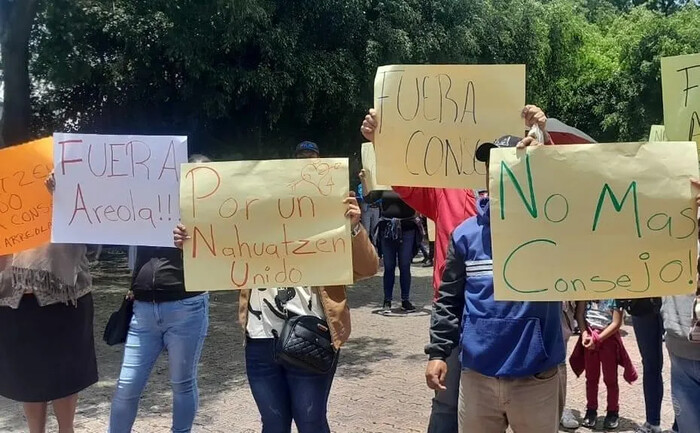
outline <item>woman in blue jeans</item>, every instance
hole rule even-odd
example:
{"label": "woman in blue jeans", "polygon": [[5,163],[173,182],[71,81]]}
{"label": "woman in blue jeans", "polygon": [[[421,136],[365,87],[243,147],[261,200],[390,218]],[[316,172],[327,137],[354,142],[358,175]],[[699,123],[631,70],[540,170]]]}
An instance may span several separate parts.
{"label": "woman in blue jeans", "polygon": [[209,297],[207,293],[185,292],[181,251],[174,248],[138,247],[132,285],[134,300],[134,311],[127,338],[121,371],[112,403],[109,433],[130,433],[137,414],[138,404],[153,367],[163,350],[167,350],[173,396],[172,433],[187,433],[191,431],[198,405],[197,368],[208,327]]}
{"label": "woman in blue jeans", "polygon": [[[327,405],[337,365],[337,357],[329,372],[321,373],[306,370],[278,360],[275,349],[276,338],[283,330],[287,316],[314,316],[324,321],[330,333],[333,345],[337,351],[349,338],[351,325],[345,286],[323,287],[287,287],[247,290],[241,290],[239,305],[239,321],[244,328],[246,335],[245,353],[247,374],[251,390],[261,416],[263,433],[290,433],[293,420],[299,433],[330,433],[327,417]],[[360,210],[355,198],[348,198],[346,215],[352,221],[352,256],[353,276],[355,281],[372,276],[377,272],[378,262],[376,251],[360,222]],[[188,239],[186,228],[179,225],[176,234],[178,246]]]}
{"label": "woman in blue jeans", "polygon": [[[383,311],[388,312],[392,310],[393,290],[395,279],[395,271],[397,263],[399,268],[399,280],[401,291],[401,310],[409,312],[416,311],[410,300],[411,274],[411,262],[422,240],[420,234],[415,210],[405,203],[395,191],[373,191],[365,196],[365,200],[372,202],[381,199],[380,220],[377,229],[377,239],[380,255],[384,261],[384,273],[383,280],[384,294]],[[360,172],[360,179],[365,183],[365,175],[364,170]]]}
{"label": "woman in blue jeans", "polygon": [[[185,292],[182,252],[178,248],[155,247],[137,247],[133,271],[132,286],[134,310],[126,342],[123,361],[111,407],[109,433],[130,433],[137,415],[138,404],[155,362],[165,349],[168,353],[170,377],[173,395],[172,433],[190,433],[198,406],[197,369],[209,323],[209,297],[208,293]],[[206,157],[192,156],[189,162],[207,162]]]}
{"label": "woman in blue jeans", "polygon": [[661,433],[661,409],[664,391],[662,372],[663,368],[663,343],[664,327],[661,312],[661,298],[644,298],[629,301],[626,308],[631,316],[634,330],[643,365],[643,387],[645,403],[646,422],[637,429],[635,433]]}
{"label": "woman in blue jeans", "polygon": [[700,429],[700,342],[690,339],[690,333],[693,326],[693,319],[694,301],[696,296],[700,297],[700,287],[696,295],[669,296],[663,299],[662,314],[666,331],[666,345],[669,353],[671,364],[671,389],[678,433],[697,433]]}

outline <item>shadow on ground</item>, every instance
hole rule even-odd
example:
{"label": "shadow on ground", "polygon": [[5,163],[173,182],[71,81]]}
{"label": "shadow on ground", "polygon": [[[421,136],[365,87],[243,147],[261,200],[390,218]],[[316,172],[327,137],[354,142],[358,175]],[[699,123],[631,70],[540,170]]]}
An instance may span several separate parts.
{"label": "shadow on ground", "polygon": [[[412,268],[413,274],[411,281],[410,299],[417,308],[419,313],[430,312],[434,292],[432,286],[432,270],[429,274],[426,270]],[[378,312],[382,306],[384,295],[382,288],[382,284],[368,284],[364,281],[348,288],[348,298],[351,309],[356,308],[369,307]],[[394,306],[393,315],[399,315],[399,306],[400,292],[398,279],[398,275],[395,282],[393,295],[394,301]],[[377,278],[381,280],[381,276],[373,278]]]}

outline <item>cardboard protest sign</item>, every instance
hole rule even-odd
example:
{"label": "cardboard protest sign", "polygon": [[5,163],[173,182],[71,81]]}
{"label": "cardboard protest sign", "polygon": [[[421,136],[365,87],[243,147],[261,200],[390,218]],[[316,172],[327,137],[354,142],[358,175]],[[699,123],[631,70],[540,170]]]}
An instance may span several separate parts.
{"label": "cardboard protest sign", "polygon": [[127,245],[173,246],[172,230],[179,221],[179,196],[180,164],[187,162],[187,138],[183,136],[121,136],[56,133],[54,137],[54,152],[56,187],[54,198],[52,242]]}
{"label": "cardboard protest sign", "polygon": [[52,198],[44,183],[53,168],[52,155],[53,142],[51,136],[24,144],[0,150],[0,216],[0,256],[37,247],[50,241]]}
{"label": "cardboard protest sign", "polygon": [[362,166],[366,174],[365,181],[368,191],[364,191],[364,195],[370,192],[378,190],[391,190],[389,186],[378,184],[376,178],[376,156],[373,143],[368,142],[362,144],[361,152]]}
{"label": "cardboard protest sign", "polygon": [[666,135],[665,129],[664,125],[652,125],[650,131],[648,142],[663,142],[668,141],[668,137]]}
{"label": "cardboard protest sign", "polygon": [[668,143],[628,143],[555,146],[540,146],[526,150],[504,149],[492,150],[490,172],[490,214],[493,244],[493,271],[496,299],[542,301],[653,297],[690,293],[696,290],[697,238],[697,207],[690,179],[699,177],[694,142],[673,142]]}
{"label": "cardboard protest sign", "polygon": [[348,160],[343,158],[202,163],[183,165],[183,180],[181,184],[181,207],[182,221],[192,239],[184,244],[185,284],[189,291],[334,285],[351,284],[353,280],[350,225],[343,200],[348,196],[349,186]]}
{"label": "cardboard protest sign", "polygon": [[525,127],[521,112],[525,104],[525,65],[394,65],[379,67],[375,78],[374,103],[378,118],[378,124],[374,139],[377,156],[377,179],[381,184],[392,185],[468,188],[484,188],[486,173],[484,165],[475,160],[474,153],[478,143],[492,141],[506,134],[524,136]]}
{"label": "cardboard protest sign", "polygon": [[662,87],[663,94],[664,124],[667,137],[673,141],[694,141],[700,148],[700,53],[686,56],[666,57],[661,59]]}

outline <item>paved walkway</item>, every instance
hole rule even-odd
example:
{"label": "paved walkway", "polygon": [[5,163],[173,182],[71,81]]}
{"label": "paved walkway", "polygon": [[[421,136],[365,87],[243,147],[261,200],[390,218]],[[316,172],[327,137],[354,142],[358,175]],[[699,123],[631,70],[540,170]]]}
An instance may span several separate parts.
{"label": "paved walkway", "polygon": [[[414,267],[412,294],[419,311],[411,315],[396,314],[386,317],[379,314],[377,308],[382,299],[381,278],[377,277],[357,285],[349,291],[353,314],[353,336],[342,352],[341,361],[331,395],[329,414],[332,430],[338,433],[396,433],[425,432],[430,409],[431,393],[424,384],[425,357],[423,347],[427,340],[431,294],[431,269]],[[236,321],[237,295],[229,292],[212,293],[211,323],[200,368],[201,406],[194,432],[260,433],[259,417],[246,382],[243,354],[243,336]],[[106,432],[110,401],[121,362],[122,346],[109,347],[98,339],[97,345],[101,381],[82,394],[78,412],[76,432]],[[134,428],[135,433],[157,433],[169,431],[171,403],[166,359],[161,359],[156,365],[140,406],[139,416]],[[95,269],[96,336],[100,337],[108,316],[117,305],[129,278],[123,259],[114,258]],[[633,431],[636,422],[645,421],[641,382],[633,385],[621,383],[621,432]],[[20,406],[0,397],[0,432],[27,432]],[[577,379],[569,374],[569,405],[578,412],[585,407],[585,388],[583,379]],[[624,326],[624,341],[641,374],[640,359],[631,327]],[[663,410],[663,423],[668,428],[672,421],[671,398],[667,398]],[[58,431],[52,419],[50,432]],[[665,375],[668,384],[668,370]]]}

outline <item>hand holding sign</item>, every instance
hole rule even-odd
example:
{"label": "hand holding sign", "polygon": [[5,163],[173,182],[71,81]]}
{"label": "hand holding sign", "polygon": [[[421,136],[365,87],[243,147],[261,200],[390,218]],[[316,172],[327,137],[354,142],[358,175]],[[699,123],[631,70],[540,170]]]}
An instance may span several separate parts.
{"label": "hand holding sign", "polygon": [[174,241],[175,247],[179,249],[183,249],[184,242],[191,239],[185,226],[179,223],[173,231]]}
{"label": "hand holding sign", "polygon": [[46,179],[44,183],[46,188],[49,192],[50,194],[54,194],[56,184],[55,177],[53,170],[52,170],[48,177]]}
{"label": "hand holding sign", "polygon": [[351,225],[353,227],[360,223],[361,219],[361,211],[355,195],[355,191],[350,191],[348,197],[342,201],[346,206],[345,217],[350,219]]}
{"label": "hand holding sign", "polygon": [[360,129],[364,137],[370,142],[374,142],[375,132],[377,127],[376,110],[372,107],[368,112],[364,119]]}
{"label": "hand holding sign", "polygon": [[692,178],[690,181],[692,185],[698,193],[698,194],[696,197],[696,202],[699,207],[700,207],[700,180]]}
{"label": "hand holding sign", "polygon": [[[362,148],[362,159],[363,167],[370,169],[370,173],[367,184],[371,187],[367,192],[374,190],[391,189],[382,185],[378,185],[377,179],[377,169],[375,149],[377,145],[374,141],[379,123],[376,110],[372,108],[368,112],[363,121],[360,130],[363,135],[371,143],[363,143]],[[520,149],[533,145],[543,144],[551,141],[549,135],[546,130],[547,118],[543,110],[534,105],[526,105],[522,110],[520,115],[524,119],[525,127],[531,131],[516,147]],[[490,141],[504,134],[499,134],[489,138],[485,141]],[[536,134],[532,132],[541,132],[541,134]],[[542,135],[541,139],[538,135]]]}

